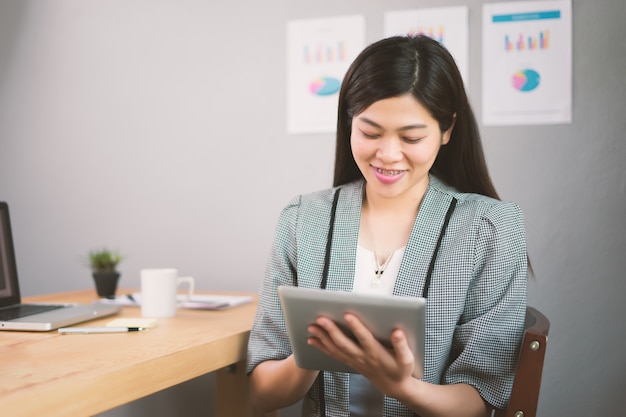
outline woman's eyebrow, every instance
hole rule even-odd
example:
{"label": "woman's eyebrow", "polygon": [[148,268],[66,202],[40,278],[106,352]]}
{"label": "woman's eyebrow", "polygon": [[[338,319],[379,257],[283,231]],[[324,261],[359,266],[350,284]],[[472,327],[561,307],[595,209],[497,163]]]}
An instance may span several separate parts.
{"label": "woman's eyebrow", "polygon": [[[418,123],[410,125],[404,126],[398,129],[400,131],[405,131],[415,129],[422,129],[427,127],[427,125],[422,123]],[[360,120],[367,124],[371,125],[371,126],[379,129],[383,129],[383,127],[369,118],[363,116],[358,118]]]}

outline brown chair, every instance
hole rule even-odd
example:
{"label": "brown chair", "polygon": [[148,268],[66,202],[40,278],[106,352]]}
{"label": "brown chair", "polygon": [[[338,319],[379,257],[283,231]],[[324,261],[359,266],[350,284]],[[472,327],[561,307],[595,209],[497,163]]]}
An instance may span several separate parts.
{"label": "brown chair", "polygon": [[509,403],[506,409],[495,410],[494,417],[536,417],[536,412],[540,389],[544,359],[550,323],[546,316],[533,307],[527,306],[525,329],[516,372]]}

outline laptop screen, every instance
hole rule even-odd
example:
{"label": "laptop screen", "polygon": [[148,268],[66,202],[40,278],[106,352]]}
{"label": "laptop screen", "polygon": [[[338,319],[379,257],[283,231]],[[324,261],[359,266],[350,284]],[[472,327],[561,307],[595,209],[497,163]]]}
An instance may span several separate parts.
{"label": "laptop screen", "polygon": [[16,304],[20,303],[20,297],[18,284],[14,250],[13,246],[8,205],[4,202],[0,202],[0,307]]}

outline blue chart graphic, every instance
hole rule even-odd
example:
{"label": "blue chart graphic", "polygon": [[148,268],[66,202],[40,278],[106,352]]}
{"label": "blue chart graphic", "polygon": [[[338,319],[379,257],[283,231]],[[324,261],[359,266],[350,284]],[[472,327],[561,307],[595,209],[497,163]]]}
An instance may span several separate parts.
{"label": "blue chart graphic", "polygon": [[535,89],[539,86],[540,82],[540,74],[536,71],[532,69],[524,69],[514,73],[512,77],[512,84],[515,89],[522,92],[527,92],[531,91]]}
{"label": "blue chart graphic", "polygon": [[338,92],[340,87],[341,82],[337,79],[332,77],[321,77],[312,81],[309,86],[311,93],[321,96],[326,96],[334,94]]}

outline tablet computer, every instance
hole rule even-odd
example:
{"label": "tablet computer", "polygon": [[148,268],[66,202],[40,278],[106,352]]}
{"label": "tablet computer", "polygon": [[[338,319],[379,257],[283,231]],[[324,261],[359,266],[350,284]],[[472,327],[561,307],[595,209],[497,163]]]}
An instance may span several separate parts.
{"label": "tablet computer", "polygon": [[307,343],[308,334],[307,327],[320,316],[325,316],[333,320],[350,336],[348,328],[343,318],[346,311],[357,315],[380,342],[391,347],[389,339],[391,332],[398,327],[406,332],[409,345],[415,357],[415,367],[413,375],[418,378],[423,377],[424,353],[424,335],[426,299],[418,297],[407,297],[391,295],[378,295],[287,286],[278,286],[278,292],[292,348],[297,365],[302,368],[354,373],[352,368],[334,359]]}

